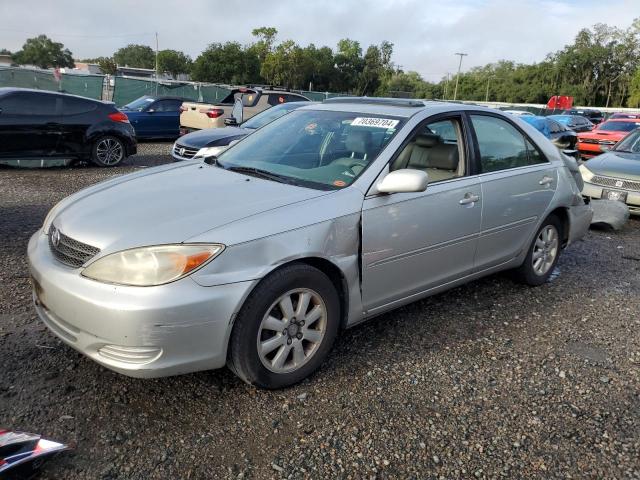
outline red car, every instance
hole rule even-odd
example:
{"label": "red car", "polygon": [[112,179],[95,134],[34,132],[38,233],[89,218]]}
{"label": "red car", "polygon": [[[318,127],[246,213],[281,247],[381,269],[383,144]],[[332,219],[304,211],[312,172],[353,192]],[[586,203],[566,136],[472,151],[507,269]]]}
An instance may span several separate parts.
{"label": "red car", "polygon": [[586,159],[594,157],[608,150],[631,131],[640,127],[640,118],[628,118],[624,119],[611,119],[599,125],[592,131],[578,134],[578,143],[577,147],[582,157]]}

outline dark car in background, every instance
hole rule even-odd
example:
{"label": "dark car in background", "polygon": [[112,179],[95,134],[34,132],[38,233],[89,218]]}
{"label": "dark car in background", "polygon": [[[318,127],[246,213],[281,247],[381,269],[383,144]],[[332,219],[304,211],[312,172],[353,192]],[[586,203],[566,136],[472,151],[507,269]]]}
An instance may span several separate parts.
{"label": "dark car in background", "polygon": [[179,136],[180,122],[180,108],[185,99],[181,97],[163,96],[150,96],[146,95],[135,100],[120,108],[129,118],[138,139],[159,138],[175,139]]}
{"label": "dark car in background", "polygon": [[586,132],[591,131],[594,127],[594,123],[586,117],[580,115],[566,114],[560,115],[551,115],[547,117],[559,123],[576,132]]}
{"label": "dark car in background", "polygon": [[231,127],[204,129],[183,136],[175,143],[172,149],[172,155],[175,160],[188,160],[194,158],[200,158],[217,155],[226,149],[234,140],[238,140],[276,119],[300,107],[311,104],[308,100],[289,103],[284,103],[257,114],[239,126]]}
{"label": "dark car in background", "polygon": [[560,149],[574,150],[578,140],[578,134],[565,125],[562,124],[549,117],[539,116],[521,116],[520,119],[532,125],[555,144]]}
{"label": "dark car in background", "polygon": [[611,114],[608,119],[608,120],[617,119],[640,119],[640,113],[631,113],[621,112],[617,112],[612,114]]}
{"label": "dark car in background", "polygon": [[572,108],[563,112],[563,114],[568,115],[575,115],[585,117],[595,125],[597,125],[604,121],[604,114],[599,110],[594,109],[590,109]]}
{"label": "dark car in background", "polygon": [[46,161],[70,163],[75,160],[90,160],[98,166],[114,166],[120,164],[126,157],[136,153],[137,145],[134,130],[125,114],[119,111],[113,103],[100,101],[77,96],[54,92],[16,88],[0,88],[0,163],[31,166],[37,161],[44,165]]}

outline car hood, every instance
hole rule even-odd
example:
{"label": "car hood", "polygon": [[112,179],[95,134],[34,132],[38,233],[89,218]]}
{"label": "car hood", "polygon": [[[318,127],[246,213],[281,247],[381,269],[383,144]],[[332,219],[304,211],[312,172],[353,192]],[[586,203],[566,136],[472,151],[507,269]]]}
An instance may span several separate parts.
{"label": "car hood", "polygon": [[585,138],[603,140],[605,139],[614,141],[618,141],[622,139],[629,132],[613,132],[607,131],[591,130],[593,131],[580,133],[578,135],[579,139],[583,139]]}
{"label": "car hood", "polygon": [[66,203],[55,215],[53,223],[62,233],[76,240],[100,248],[103,254],[140,246],[173,243],[180,243],[201,233],[284,206],[306,201],[332,192],[292,186],[228,171],[221,168],[194,161],[171,168],[159,167],[158,172],[148,172],[144,175],[124,176],[109,182],[102,188],[100,184],[89,188],[85,193],[79,192],[72,201]]}
{"label": "car hood", "polygon": [[631,180],[640,181],[640,154],[617,152],[609,152],[587,161],[585,165],[592,173],[600,175]]}
{"label": "car hood", "polygon": [[201,148],[222,145],[226,145],[233,140],[247,135],[254,130],[237,127],[225,127],[223,128],[216,128],[200,130],[180,137],[177,141],[180,145],[193,148]]}

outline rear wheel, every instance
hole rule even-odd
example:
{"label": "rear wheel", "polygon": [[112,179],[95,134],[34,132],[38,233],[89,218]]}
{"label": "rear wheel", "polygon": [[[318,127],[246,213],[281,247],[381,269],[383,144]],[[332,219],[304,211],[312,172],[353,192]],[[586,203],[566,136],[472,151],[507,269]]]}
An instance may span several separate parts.
{"label": "rear wheel", "polygon": [[235,322],[230,341],[229,367],[245,382],[264,388],[274,389],[289,386],[304,379],[319,367],[331,348],[338,330],[340,309],[338,295],[332,283],[324,273],[308,265],[299,264],[290,266],[276,272],[263,280],[246,301]]}
{"label": "rear wheel", "polygon": [[91,160],[93,163],[101,167],[111,167],[119,164],[125,159],[125,147],[121,140],[112,136],[105,136],[99,138],[93,145]]}
{"label": "rear wheel", "polygon": [[562,243],[562,225],[559,219],[554,215],[550,215],[543,223],[537,232],[530,247],[526,258],[522,265],[514,272],[517,279],[523,283],[534,286],[537,286],[547,282],[552,273],[559,259]]}

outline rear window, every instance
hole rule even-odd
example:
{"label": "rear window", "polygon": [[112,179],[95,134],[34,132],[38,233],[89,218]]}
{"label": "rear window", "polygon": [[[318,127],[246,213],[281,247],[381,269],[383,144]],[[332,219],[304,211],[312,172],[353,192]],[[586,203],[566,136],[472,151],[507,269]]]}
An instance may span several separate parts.
{"label": "rear window", "polygon": [[241,98],[243,102],[243,106],[248,107],[255,106],[260,96],[256,91],[250,90],[243,92],[238,89],[234,89],[228,96],[223,99],[220,103],[225,104],[234,104],[236,99]]}
{"label": "rear window", "polygon": [[597,130],[604,131],[609,131],[630,132],[636,128],[640,127],[640,123],[633,122],[617,121],[613,121],[611,122],[607,122],[601,125]]}

